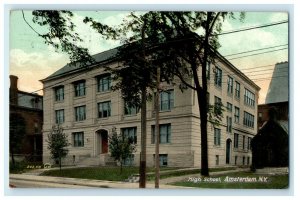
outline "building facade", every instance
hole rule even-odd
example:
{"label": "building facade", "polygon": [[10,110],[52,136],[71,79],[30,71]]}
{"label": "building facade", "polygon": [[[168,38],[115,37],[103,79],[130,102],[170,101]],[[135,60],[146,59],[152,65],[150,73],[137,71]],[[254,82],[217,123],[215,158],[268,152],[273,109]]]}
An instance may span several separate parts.
{"label": "building facade", "polygon": [[[10,74],[10,116],[17,116],[16,118],[22,118],[25,123],[24,135],[25,135],[21,145],[20,152],[16,152],[21,156],[22,160],[24,157],[29,161],[42,161],[43,148],[42,143],[43,110],[43,98],[41,95],[35,94],[30,93],[18,90],[18,77]],[[10,117],[12,121],[15,118],[11,117]],[[11,130],[14,127],[10,127]]]}
{"label": "building facade", "polygon": [[[108,65],[115,68],[119,64],[113,59],[117,49],[113,49],[94,56],[98,64],[88,69],[77,66],[67,65],[43,80],[44,88],[44,114],[44,124],[43,129],[44,139],[43,148],[44,152],[43,156],[44,162],[51,162],[45,139],[54,125],[59,124],[64,128],[64,132],[68,135],[70,144],[68,157],[64,160],[65,164],[103,165],[107,165],[113,161],[109,156],[108,137],[113,130],[130,137],[137,146],[137,150],[124,164],[139,165],[141,134],[140,114],[139,110],[133,107],[128,107],[122,98],[120,91],[113,91],[109,88],[114,84],[110,75],[105,71],[103,66]],[[250,142],[257,131],[257,102],[259,87],[243,74],[221,55],[217,54],[216,65],[209,65],[207,71],[209,79],[208,84],[208,95],[210,104],[217,104],[221,102],[226,108],[223,114],[223,119],[220,126],[214,127],[208,123],[208,143],[209,167],[240,165],[251,165],[251,157]],[[161,166],[180,167],[199,167],[201,160],[200,119],[196,92],[190,89],[182,91],[175,85],[164,84],[164,89],[160,94],[160,162]],[[154,129],[155,121],[154,102],[147,102],[147,166],[154,166],[155,140]]]}

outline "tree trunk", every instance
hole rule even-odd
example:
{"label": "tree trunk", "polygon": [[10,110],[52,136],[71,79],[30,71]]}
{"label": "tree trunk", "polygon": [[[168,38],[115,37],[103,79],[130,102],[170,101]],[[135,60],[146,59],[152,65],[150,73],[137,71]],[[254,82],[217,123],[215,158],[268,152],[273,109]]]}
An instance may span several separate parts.
{"label": "tree trunk", "polygon": [[146,92],[147,92],[146,88],[143,88],[141,98],[142,98],[141,107],[141,148],[140,163],[140,167],[139,171],[140,176],[139,187],[141,188],[145,188],[146,186],[146,138],[147,140],[146,133],[146,123],[147,125],[146,118],[146,114],[147,110],[146,105]]}
{"label": "tree trunk", "polygon": [[[146,142],[147,136],[146,132],[147,124],[146,118],[147,114],[147,108],[146,102],[147,96],[147,88],[145,84],[141,89],[141,146],[140,165],[139,173],[140,177],[139,182],[139,187],[141,188],[145,188],[146,186]],[[145,25],[146,23],[145,20],[141,30],[141,34],[142,40],[141,39],[142,45],[142,50],[144,62],[144,67],[145,69],[147,65],[146,64],[145,47],[144,43],[145,37]],[[144,77],[146,77],[147,76],[146,69],[144,72]]]}
{"label": "tree trunk", "polygon": [[[204,45],[204,53],[201,71],[202,73],[202,88],[198,88],[196,84],[196,86],[197,90],[200,116],[201,128],[201,173],[204,177],[209,175],[208,162],[208,157],[207,128],[207,96],[206,98],[207,92],[207,81],[206,68],[208,57],[209,46],[210,24],[212,13],[208,11],[207,16],[207,20],[205,28],[205,33]],[[214,24],[211,25],[214,26]]]}
{"label": "tree trunk", "polygon": [[[207,102],[206,97],[207,89],[207,85],[206,81],[204,82],[206,85],[201,86],[199,81],[197,69],[197,64],[192,62],[191,66],[193,73],[195,84],[197,94],[197,98],[199,106],[200,120],[201,140],[201,175],[206,176],[210,175],[209,174],[208,169],[208,153],[207,134]],[[207,78],[206,77],[206,66],[202,67],[202,80]]]}
{"label": "tree trunk", "polygon": [[12,161],[12,165],[15,166],[15,164],[14,153],[12,151],[11,155]]}
{"label": "tree trunk", "polygon": [[208,165],[208,154],[207,131],[207,107],[205,98],[206,100],[206,95],[202,95],[203,91],[201,91],[197,90],[198,98],[199,109],[200,115],[201,141],[201,175],[206,176],[210,175],[209,174]]}
{"label": "tree trunk", "polygon": [[61,170],[61,157],[59,157],[59,162],[60,172]]}
{"label": "tree trunk", "polygon": [[120,165],[120,174],[122,174],[122,170],[123,164],[122,165],[123,161],[124,160],[121,160]]}

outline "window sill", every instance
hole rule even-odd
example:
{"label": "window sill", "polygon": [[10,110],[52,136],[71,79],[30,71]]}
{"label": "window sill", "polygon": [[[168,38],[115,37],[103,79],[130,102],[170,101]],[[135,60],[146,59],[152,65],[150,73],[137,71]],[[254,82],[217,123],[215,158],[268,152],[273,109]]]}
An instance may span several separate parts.
{"label": "window sill", "polygon": [[213,147],[216,148],[221,149],[223,147],[220,145],[215,145],[214,143]]}
{"label": "window sill", "polygon": [[80,99],[82,99],[86,97],[86,95],[81,95],[83,96],[74,96],[74,98],[75,100]]}
{"label": "window sill", "polygon": [[101,120],[107,120],[111,117],[109,116],[107,117],[98,117],[98,121]]}
{"label": "window sill", "polygon": [[136,114],[127,114],[125,115],[124,113],[123,117],[125,118],[130,117],[136,117],[138,115]]}
{"label": "window sill", "polygon": [[97,91],[96,94],[99,95],[108,94],[112,92],[111,90],[106,90],[108,91]]}
{"label": "window sill", "polygon": [[[171,145],[173,143],[159,143],[159,145]],[[155,146],[156,143],[151,143],[152,146]]]}
{"label": "window sill", "polygon": [[74,125],[76,125],[84,123],[86,120],[83,120],[79,121],[74,121]]}
{"label": "window sill", "polygon": [[[159,113],[170,112],[173,110],[171,109],[167,110],[160,110]],[[154,110],[153,112],[155,112]]]}

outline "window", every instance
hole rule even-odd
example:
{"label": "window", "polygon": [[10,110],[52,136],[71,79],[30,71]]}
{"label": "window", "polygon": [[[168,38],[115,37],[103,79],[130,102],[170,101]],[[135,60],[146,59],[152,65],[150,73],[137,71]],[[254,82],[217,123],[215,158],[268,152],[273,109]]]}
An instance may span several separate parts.
{"label": "window", "polygon": [[226,119],[227,124],[226,131],[230,133],[232,132],[232,117],[227,116]]}
{"label": "window", "polygon": [[255,97],[254,93],[253,93],[247,89],[245,88],[244,102],[246,105],[253,106],[254,108],[255,104]]}
{"label": "window", "polygon": [[79,107],[75,107],[75,120],[78,121],[82,121],[86,119],[86,106],[77,106]]}
{"label": "window", "polygon": [[34,133],[37,134],[39,133],[38,124],[37,122],[34,122]]}
{"label": "window", "polygon": [[243,134],[243,149],[245,149],[245,136]]}
{"label": "window", "polygon": [[[161,124],[160,126],[159,124],[160,140],[160,144],[169,143],[170,143],[171,135],[171,124]],[[155,127],[153,124],[152,129],[152,144],[154,144],[156,140]]]}
{"label": "window", "polygon": [[215,85],[219,87],[222,87],[222,70],[220,68],[216,67],[215,72]]}
{"label": "window", "polygon": [[250,165],[250,157],[247,157],[247,165]]}
{"label": "window", "polygon": [[232,112],[232,104],[228,102],[227,103],[227,110],[228,112]]}
{"label": "window", "polygon": [[138,113],[139,109],[135,106],[129,106],[125,101],[124,106],[124,114],[127,115],[134,115]]}
{"label": "window", "polygon": [[239,134],[235,133],[234,136],[234,148],[238,148],[239,144]]}
{"label": "window", "polygon": [[98,92],[103,92],[112,90],[111,89],[111,75],[109,74],[103,74],[105,75],[98,76],[97,79],[97,88]]}
{"label": "window", "polygon": [[107,102],[102,102],[98,103],[98,118],[105,118],[111,116],[111,101],[105,101]]}
{"label": "window", "polygon": [[85,89],[85,80],[83,80],[81,81],[75,82],[74,85],[75,93],[75,97],[84,96],[86,92]]}
{"label": "window", "polygon": [[245,111],[244,112],[244,117],[243,124],[248,127],[254,128],[254,115],[251,114]]}
{"label": "window", "polygon": [[84,133],[82,132],[77,132],[73,133],[73,146],[76,147],[83,147],[84,145]]}
{"label": "window", "polygon": [[222,109],[221,111],[222,106],[222,102],[221,98],[220,98],[216,96],[215,97],[215,105],[214,110],[215,114],[220,115],[222,114]]}
{"label": "window", "polygon": [[237,107],[235,107],[234,120],[235,118],[234,122],[236,123],[239,123],[240,111],[241,110]]}
{"label": "window", "polygon": [[228,77],[228,84],[227,82],[228,86],[227,84],[228,88],[227,86],[227,92],[228,94],[232,94],[233,92],[233,78],[229,76]]}
{"label": "window", "polygon": [[123,137],[129,138],[127,139],[131,142],[129,143],[136,144],[137,144],[137,127],[130,127],[128,128],[122,128],[121,131],[123,135]]}
{"label": "window", "polygon": [[259,112],[258,115],[258,121],[260,121],[261,123],[262,119],[262,112]]}
{"label": "window", "polygon": [[168,155],[166,154],[160,154],[159,156],[160,166],[168,166]]}
{"label": "window", "polygon": [[236,81],[235,95],[236,98],[240,98],[240,83]]}
{"label": "window", "polygon": [[174,90],[167,90],[169,91],[164,91],[160,93],[160,111],[162,111],[171,110],[174,106]]}
{"label": "window", "polygon": [[247,148],[249,151],[251,148],[251,142],[252,138],[250,137],[248,137]]}
{"label": "window", "polygon": [[60,87],[56,87],[55,90],[55,99],[56,101],[60,101],[64,100],[64,86],[58,86]]}
{"label": "window", "polygon": [[210,64],[211,63],[207,62],[206,69],[206,76],[209,81],[210,79]]}
{"label": "window", "polygon": [[235,156],[235,165],[237,165],[237,162],[238,156]]}
{"label": "window", "polygon": [[245,156],[243,156],[243,165],[245,165]]}
{"label": "window", "polygon": [[129,157],[128,157],[124,160],[123,161],[123,165],[128,166],[132,166],[134,163],[134,155],[132,154],[130,154]]}
{"label": "window", "polygon": [[60,109],[62,110],[56,110],[55,112],[56,120],[56,124],[62,124],[64,121],[64,109]]}
{"label": "window", "polygon": [[219,146],[220,146],[221,136],[221,130],[222,129],[214,128],[214,145]]}
{"label": "window", "polygon": [[216,165],[219,165],[219,155],[216,155]]}

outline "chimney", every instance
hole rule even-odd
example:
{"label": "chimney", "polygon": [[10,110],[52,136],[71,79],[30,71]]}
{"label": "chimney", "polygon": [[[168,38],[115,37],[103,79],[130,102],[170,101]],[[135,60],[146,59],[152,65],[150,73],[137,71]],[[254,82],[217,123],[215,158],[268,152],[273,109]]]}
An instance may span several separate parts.
{"label": "chimney", "polygon": [[17,88],[18,77],[14,75],[10,75],[10,103],[13,104],[17,105],[18,103],[18,86]]}

